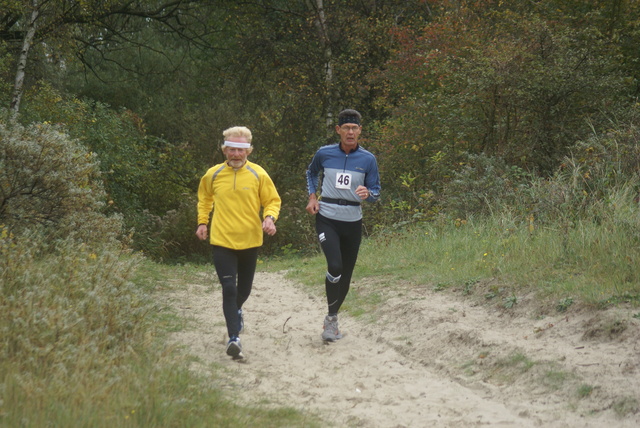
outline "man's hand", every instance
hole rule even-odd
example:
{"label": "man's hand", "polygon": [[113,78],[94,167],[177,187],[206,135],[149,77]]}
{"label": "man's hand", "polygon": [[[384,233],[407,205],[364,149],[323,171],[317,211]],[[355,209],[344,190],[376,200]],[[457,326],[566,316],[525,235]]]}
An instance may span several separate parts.
{"label": "man's hand", "polygon": [[317,200],[315,193],[314,193],[310,195],[309,200],[309,201],[306,207],[306,211],[310,214],[317,214],[319,210],[319,203]]}
{"label": "man's hand", "polygon": [[356,188],[355,192],[362,200],[367,199],[370,195],[370,193],[368,189],[364,186],[361,185]]}
{"label": "man's hand", "polygon": [[203,224],[199,225],[196,231],[196,236],[201,240],[206,240],[208,235],[208,229],[207,225]]}
{"label": "man's hand", "polygon": [[273,220],[270,216],[268,216],[263,220],[262,227],[263,231],[266,233],[270,236],[276,235],[275,234],[277,230],[275,224]]}

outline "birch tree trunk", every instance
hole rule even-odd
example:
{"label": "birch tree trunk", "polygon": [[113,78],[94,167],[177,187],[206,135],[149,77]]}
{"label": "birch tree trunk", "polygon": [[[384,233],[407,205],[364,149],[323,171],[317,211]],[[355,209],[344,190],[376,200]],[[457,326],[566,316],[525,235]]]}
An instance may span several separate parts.
{"label": "birch tree trunk", "polygon": [[333,58],[328,26],[324,9],[323,0],[315,0],[315,5],[313,5],[316,11],[316,15],[315,24],[318,31],[321,44],[323,48],[324,65],[325,73],[325,99],[324,103],[325,115],[325,121],[327,133],[327,137],[330,138],[334,136],[333,115]]}
{"label": "birch tree trunk", "polygon": [[33,0],[32,3],[33,8],[30,19],[27,25],[27,30],[24,37],[23,43],[18,62],[12,100],[10,106],[10,113],[12,118],[15,119],[19,111],[20,103],[23,92],[23,88],[25,73],[27,59],[30,48],[37,29],[37,19],[39,14],[38,5],[38,0]]}

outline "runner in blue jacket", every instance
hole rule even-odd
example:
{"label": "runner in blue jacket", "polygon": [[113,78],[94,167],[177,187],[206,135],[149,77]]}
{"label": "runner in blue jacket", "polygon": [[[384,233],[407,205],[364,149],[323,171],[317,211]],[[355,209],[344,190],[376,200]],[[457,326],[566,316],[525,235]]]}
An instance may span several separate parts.
{"label": "runner in blue jacket", "polygon": [[[334,341],[343,337],[339,330],[337,314],[348,293],[362,237],[362,201],[374,202],[379,198],[381,189],[377,162],[374,155],[360,146],[358,140],[362,130],[360,112],[348,108],[339,113],[336,131],[340,138],[339,143],[321,147],[315,154],[306,172],[309,201],[306,208],[307,212],[316,216],[316,232],[327,263],[325,286],[329,314],[325,317],[322,339],[326,341]],[[321,189],[318,188],[321,178]]]}

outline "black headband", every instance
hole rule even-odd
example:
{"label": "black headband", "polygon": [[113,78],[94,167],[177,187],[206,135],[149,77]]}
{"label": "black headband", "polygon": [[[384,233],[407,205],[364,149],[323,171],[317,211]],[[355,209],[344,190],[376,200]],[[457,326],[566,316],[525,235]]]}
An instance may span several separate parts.
{"label": "black headband", "polygon": [[360,125],[360,118],[356,115],[345,115],[339,118],[339,126],[340,126],[346,123],[353,123],[359,125]]}

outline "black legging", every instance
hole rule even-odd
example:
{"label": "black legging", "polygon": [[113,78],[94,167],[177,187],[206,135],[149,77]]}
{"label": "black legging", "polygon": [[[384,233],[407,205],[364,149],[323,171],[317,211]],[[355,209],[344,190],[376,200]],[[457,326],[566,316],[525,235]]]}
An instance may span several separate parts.
{"label": "black legging", "polygon": [[316,229],[321,246],[327,261],[327,274],[325,280],[325,287],[329,314],[337,314],[349,291],[351,279],[358,255],[362,234],[362,220],[351,222],[333,220],[316,214]]}
{"label": "black legging", "polygon": [[223,311],[225,318],[229,337],[238,336],[240,327],[239,322],[238,311],[248,298],[251,292],[257,262],[258,248],[253,248],[242,250],[235,250],[219,246],[213,246],[213,261],[220,282],[222,286],[223,302]]}

